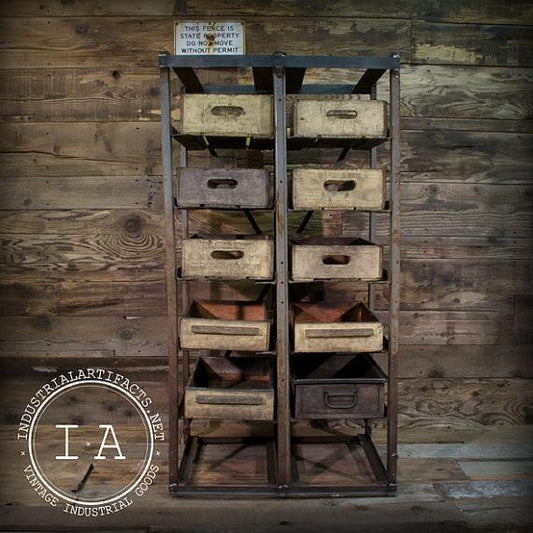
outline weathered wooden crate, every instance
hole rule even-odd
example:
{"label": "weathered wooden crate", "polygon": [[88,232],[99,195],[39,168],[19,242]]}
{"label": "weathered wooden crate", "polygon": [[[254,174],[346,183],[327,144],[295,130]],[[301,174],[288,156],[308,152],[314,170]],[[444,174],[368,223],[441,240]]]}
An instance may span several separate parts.
{"label": "weathered wooden crate", "polygon": [[294,400],[294,418],[299,419],[335,419],[358,418],[383,418],[385,413],[384,396],[386,376],[369,354],[361,354],[356,356],[338,355],[325,356],[317,355],[302,357],[295,357],[291,366],[291,384]]}
{"label": "weathered wooden crate", "polygon": [[177,195],[179,207],[247,208],[268,208],[271,204],[271,182],[269,173],[262,169],[212,169],[178,168]]}
{"label": "weathered wooden crate", "polygon": [[187,277],[209,277],[227,279],[239,279],[246,278],[259,280],[264,279],[273,279],[273,268],[274,246],[273,241],[267,236],[229,237],[225,238],[220,237],[208,237],[184,239],[182,245],[182,276]]}
{"label": "weathered wooden crate", "polygon": [[353,138],[386,138],[388,134],[386,102],[378,100],[360,101],[356,95],[348,95],[343,97],[317,98],[296,98],[294,103],[293,120],[293,137]]}
{"label": "weathered wooden crate", "polygon": [[274,413],[274,393],[272,371],[270,360],[266,358],[257,358],[243,357],[233,358],[204,356],[199,359],[194,372],[185,390],[185,417],[190,418],[211,419],[272,420]]}
{"label": "weathered wooden crate", "polygon": [[303,168],[295,168],[292,172],[292,200],[294,209],[316,210],[320,209],[339,210],[359,209],[364,210],[378,210],[384,208],[384,171],[376,169],[344,170],[338,169]]}
{"label": "weathered wooden crate", "polygon": [[344,302],[340,303],[323,302],[317,303],[306,303],[301,302],[292,304],[294,331],[294,351],[303,353],[316,352],[323,352],[327,353],[338,352],[358,353],[379,351],[383,349],[383,327],[377,319],[362,303],[351,305]]}
{"label": "weathered wooden crate", "polygon": [[266,95],[234,95],[212,94],[185,94],[181,99],[181,119],[180,130],[181,134],[200,135],[237,136],[270,138],[274,136],[272,96]]}
{"label": "weathered wooden crate", "polygon": [[191,303],[188,313],[181,319],[180,328],[180,347],[187,349],[229,350],[240,351],[265,351],[269,349],[270,328],[271,324],[265,303],[242,301],[223,302],[202,300],[198,300]]}
{"label": "weathered wooden crate", "polygon": [[336,238],[312,237],[292,243],[292,279],[296,281],[302,281],[322,279],[346,279],[377,280],[382,277],[382,252],[381,247],[362,239],[345,238],[341,237]]}

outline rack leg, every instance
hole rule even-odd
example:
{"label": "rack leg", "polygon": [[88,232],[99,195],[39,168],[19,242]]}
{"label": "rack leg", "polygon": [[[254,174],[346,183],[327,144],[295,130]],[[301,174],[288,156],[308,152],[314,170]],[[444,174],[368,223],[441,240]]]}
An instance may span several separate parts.
{"label": "rack leg", "polygon": [[287,259],[288,243],[287,174],[286,121],[285,102],[286,90],[285,69],[281,67],[275,67],[273,73],[274,103],[275,137],[275,204],[276,214],[275,218],[276,250],[276,303],[277,347],[277,411],[278,433],[278,489],[281,495],[288,491],[290,482],[291,466],[289,385],[288,312],[288,263]]}

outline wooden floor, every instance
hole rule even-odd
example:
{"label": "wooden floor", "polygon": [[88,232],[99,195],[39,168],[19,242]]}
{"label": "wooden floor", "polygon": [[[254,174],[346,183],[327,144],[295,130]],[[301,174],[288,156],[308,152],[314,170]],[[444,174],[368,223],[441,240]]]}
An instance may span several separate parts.
{"label": "wooden floor", "polygon": [[[125,511],[103,518],[84,519],[70,516],[46,504],[32,491],[22,473],[27,459],[21,456],[14,426],[1,426],[0,431],[0,445],[2,482],[0,486],[0,525],[3,530],[91,531],[116,529],[138,532],[230,532],[311,531],[315,532],[436,531],[532,531],[533,525],[533,426],[494,426],[481,430],[420,429],[401,432],[399,473],[401,486],[396,497],[383,498],[282,500],[278,499],[248,500],[175,499],[168,495],[166,481],[166,463],[164,456],[158,463],[162,470],[149,492]],[[301,465],[306,476],[318,475],[324,477],[339,475],[338,464],[334,460],[329,471],[321,460],[322,451],[318,449],[313,461]],[[226,457],[216,453],[211,458],[219,469]],[[228,460],[231,468],[240,469],[233,455]],[[258,474],[265,475],[264,463],[258,466]]]}

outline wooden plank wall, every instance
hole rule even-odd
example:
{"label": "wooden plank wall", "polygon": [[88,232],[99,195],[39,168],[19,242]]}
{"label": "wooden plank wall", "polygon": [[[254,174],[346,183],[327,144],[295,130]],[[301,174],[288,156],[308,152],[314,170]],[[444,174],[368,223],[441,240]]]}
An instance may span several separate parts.
{"label": "wooden plank wall", "polygon": [[[166,355],[164,259],[157,52],[172,49],[173,21],[176,17],[210,19],[236,18],[246,21],[248,53],[338,54],[343,55],[400,53],[405,66],[402,75],[403,151],[403,244],[401,425],[446,426],[529,423],[531,419],[532,267],[533,184],[531,177],[533,91],[531,87],[533,5],[527,0],[458,0],[306,1],[141,0],[4,0],[0,6],[0,148],[1,308],[2,323],[0,343],[5,382],[2,422],[16,421],[30,392],[58,369],[99,364],[129,372],[153,384],[164,410]],[[365,224],[349,216],[344,221],[346,235]]]}

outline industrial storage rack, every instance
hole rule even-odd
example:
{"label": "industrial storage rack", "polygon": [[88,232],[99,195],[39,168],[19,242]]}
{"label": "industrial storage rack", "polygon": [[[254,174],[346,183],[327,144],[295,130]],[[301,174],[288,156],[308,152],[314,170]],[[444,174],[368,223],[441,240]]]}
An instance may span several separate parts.
{"label": "industrial storage rack", "polygon": [[[172,495],[204,496],[208,495],[263,496],[348,496],[389,495],[395,493],[397,480],[398,359],[399,354],[400,192],[400,57],[396,54],[386,57],[291,56],[279,51],[272,55],[217,56],[176,56],[163,51],[159,57],[162,116],[162,148],[164,179],[165,233],[167,252],[168,348],[169,358],[169,488]],[[332,435],[307,438],[314,442],[354,442],[363,449],[377,481],[346,486],[302,485],[298,481],[291,455],[292,446],[289,377],[290,351],[289,338],[288,206],[287,151],[312,147],[340,148],[338,162],[343,162],[350,150],[368,150],[370,168],[378,168],[376,145],[389,141],[390,161],[388,187],[388,200],[384,209],[390,216],[390,246],[388,271],[384,282],[389,286],[388,334],[384,351],[387,355],[386,460],[382,461],[371,439],[371,423],[366,419],[364,434],[353,437]],[[247,148],[274,150],[275,272],[275,331],[276,345],[272,355],[276,361],[276,417],[277,435],[269,444],[270,454],[269,483],[264,486],[218,486],[192,485],[187,481],[200,441],[189,434],[189,421],[184,418],[182,403],[185,387],[190,374],[190,356],[188,351],[180,349],[178,339],[178,289],[181,289],[182,309],[188,304],[188,280],[179,279],[176,252],[175,213],[181,210],[181,237],[188,237],[188,211],[177,206],[173,185],[173,144],[176,140],[179,144],[181,168],[187,166],[187,150],[208,150],[214,157],[218,148]],[[286,94],[362,94],[377,99],[377,81],[389,72],[389,139],[311,139],[287,137],[286,112]],[[179,77],[182,93],[255,94],[273,94],[275,136],[273,140],[249,139],[181,135],[172,124],[171,70]],[[252,69],[254,85],[202,85],[194,69],[217,69],[221,68]],[[303,84],[306,69],[353,69],[354,82],[350,84]],[[369,211],[369,241],[375,242],[377,230],[377,212]],[[368,308],[374,309],[374,283],[368,282]],[[307,212],[298,230],[303,230],[313,212]],[[183,393],[180,398],[180,379],[183,387]],[[253,216],[246,214],[253,226]]]}

